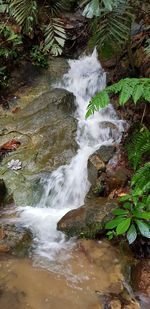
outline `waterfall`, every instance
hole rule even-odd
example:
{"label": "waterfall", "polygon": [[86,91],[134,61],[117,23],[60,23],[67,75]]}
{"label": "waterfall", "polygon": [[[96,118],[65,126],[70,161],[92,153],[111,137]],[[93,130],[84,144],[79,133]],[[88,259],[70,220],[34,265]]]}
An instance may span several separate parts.
{"label": "waterfall", "polygon": [[[50,174],[49,178],[44,181],[44,193],[39,204],[34,207],[27,206],[19,208],[20,222],[23,226],[28,228],[32,231],[34,239],[33,244],[33,259],[42,266],[53,265],[56,260],[58,265],[64,259],[66,259],[73,242],[72,240],[66,240],[65,235],[56,229],[57,223],[62,216],[67,212],[72,209],[79,207],[84,204],[84,200],[86,195],[89,190],[90,186],[87,175],[87,163],[90,155],[103,144],[119,143],[124,128],[123,121],[119,120],[111,104],[107,108],[95,113],[86,120],[85,115],[87,106],[91,98],[99,91],[105,88],[106,84],[106,74],[103,70],[98,60],[96,49],[93,54],[89,56],[84,56],[76,60],[69,60],[69,68],[68,73],[64,75],[62,80],[57,87],[64,88],[73,93],[75,97],[76,110],[75,115],[78,123],[76,139],[78,146],[78,150],[76,155],[71,161],[69,165],[61,166],[57,170]],[[110,134],[110,128],[103,127],[101,123],[105,121],[111,122],[116,125],[117,129],[115,136]]]}

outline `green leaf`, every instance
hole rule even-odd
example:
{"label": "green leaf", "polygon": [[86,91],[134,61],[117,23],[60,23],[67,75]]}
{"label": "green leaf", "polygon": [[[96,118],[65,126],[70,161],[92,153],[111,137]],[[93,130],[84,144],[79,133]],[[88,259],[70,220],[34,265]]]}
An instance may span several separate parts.
{"label": "green leaf", "polygon": [[140,85],[137,84],[132,94],[132,97],[135,104],[136,104],[139,99],[140,99],[143,94],[143,85],[141,84],[142,85],[138,84]]}
{"label": "green leaf", "polygon": [[119,223],[116,230],[117,235],[119,235],[123,234],[127,231],[129,227],[131,222],[131,218],[126,218],[128,219],[122,220],[123,221]]}
{"label": "green leaf", "polygon": [[118,216],[122,215],[126,215],[130,212],[128,210],[118,209],[112,211],[113,214]]}
{"label": "green leaf", "polygon": [[127,237],[129,244],[133,243],[137,237],[137,232],[135,227],[134,224],[132,224],[129,229],[127,233]]}
{"label": "green leaf", "polygon": [[106,235],[110,241],[114,236],[114,231],[110,231],[106,233]]}
{"label": "green leaf", "polygon": [[116,227],[121,221],[122,223],[123,217],[118,217],[106,223],[105,226],[106,229],[112,229]]}
{"label": "green leaf", "polygon": [[139,229],[140,233],[144,236],[148,238],[150,238],[150,229],[149,225],[140,220],[136,220],[136,223]]}
{"label": "green leaf", "polygon": [[132,204],[129,202],[127,202],[123,204],[123,207],[127,209],[131,209],[132,208]]}
{"label": "green leaf", "polygon": [[150,212],[140,212],[136,211],[134,212],[136,217],[139,218],[145,219],[148,220],[150,219]]}
{"label": "green leaf", "polygon": [[129,201],[133,200],[132,199],[132,196],[128,194],[121,196],[119,199],[120,202]]}

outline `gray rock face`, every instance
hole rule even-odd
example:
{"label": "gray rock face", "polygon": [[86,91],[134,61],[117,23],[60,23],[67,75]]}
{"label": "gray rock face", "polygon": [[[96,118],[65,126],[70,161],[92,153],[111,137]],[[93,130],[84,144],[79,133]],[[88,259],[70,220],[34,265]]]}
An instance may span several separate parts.
{"label": "gray rock face", "polygon": [[109,201],[105,198],[97,198],[91,200],[89,199],[84,206],[78,208],[70,211],[59,221],[57,225],[57,229],[65,233],[69,236],[81,236],[92,237],[97,231],[102,233],[104,224],[111,218],[110,212],[118,207],[117,202],[113,201]]}
{"label": "gray rock face", "polygon": [[100,158],[103,162],[107,163],[113,156],[116,150],[116,147],[113,145],[102,145],[96,152],[96,153]]}
{"label": "gray rock face", "polygon": [[[51,71],[48,71],[46,77],[42,75],[37,77],[37,82],[36,78],[31,88],[28,86],[24,91],[19,93],[19,97],[16,101],[17,105],[17,111],[12,113],[3,111],[0,117],[0,123],[1,145],[14,139],[20,142],[20,146],[14,151],[8,153],[3,160],[0,169],[9,194],[13,194],[14,200],[17,205],[29,205],[38,202],[42,192],[42,188],[39,181],[42,173],[50,172],[62,165],[68,164],[73,156],[75,155],[77,147],[76,140],[76,121],[74,117],[75,106],[73,94],[63,89],[55,89],[49,86],[48,90],[48,75],[50,80],[54,81],[54,76],[60,77],[59,73],[64,72],[65,68],[62,64],[59,72],[59,59],[58,62],[58,67],[55,68],[54,63],[51,64]],[[19,171],[14,171],[8,168],[8,164],[12,159],[17,160],[17,159],[22,163],[22,167]],[[44,85],[43,78],[45,82]]]}

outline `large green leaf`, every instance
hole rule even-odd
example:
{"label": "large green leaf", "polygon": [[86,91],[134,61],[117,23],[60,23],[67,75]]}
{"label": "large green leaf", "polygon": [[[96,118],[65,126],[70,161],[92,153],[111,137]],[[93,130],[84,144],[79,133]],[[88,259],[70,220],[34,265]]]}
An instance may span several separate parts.
{"label": "large green leaf", "polygon": [[137,210],[133,212],[133,213],[135,217],[143,219],[148,220],[150,219],[150,212],[141,212]]}
{"label": "large green leaf", "polygon": [[122,216],[120,217],[118,217],[106,223],[105,226],[106,229],[111,229],[115,228],[118,224],[122,222],[123,218]]}
{"label": "large green leaf", "polygon": [[117,235],[121,235],[125,233],[128,229],[130,225],[131,221],[131,218],[127,218],[127,219],[122,220],[122,222],[120,222],[117,226],[116,231]]}
{"label": "large green leaf", "polygon": [[129,229],[127,233],[127,237],[129,244],[133,243],[137,237],[137,232],[134,224],[132,224]]}
{"label": "large green leaf", "polygon": [[146,237],[149,238],[150,238],[150,226],[147,224],[140,220],[136,220],[137,225],[141,234]]}
{"label": "large green leaf", "polygon": [[126,215],[130,212],[128,210],[120,209],[119,208],[117,209],[112,211],[113,214],[118,216],[122,215]]}

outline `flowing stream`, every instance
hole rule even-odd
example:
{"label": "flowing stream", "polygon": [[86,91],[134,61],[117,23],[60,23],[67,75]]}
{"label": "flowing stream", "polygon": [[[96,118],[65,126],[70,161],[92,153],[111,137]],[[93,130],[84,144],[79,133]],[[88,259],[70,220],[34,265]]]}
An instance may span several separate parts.
{"label": "flowing stream", "polygon": [[[84,204],[84,200],[86,195],[89,190],[90,186],[87,175],[87,163],[90,155],[103,144],[119,143],[124,127],[124,122],[118,119],[116,113],[110,104],[108,108],[96,113],[86,120],[85,115],[87,106],[91,98],[99,91],[105,88],[106,84],[106,74],[103,70],[98,60],[96,49],[93,54],[89,56],[84,56],[76,60],[69,60],[69,69],[68,73],[64,75],[62,80],[57,87],[64,88],[73,93],[75,97],[76,110],[75,117],[78,123],[76,141],[77,139],[78,149],[76,156],[71,161],[69,165],[62,166],[50,174],[49,178],[44,180],[44,193],[38,205],[34,207],[27,206],[25,207],[19,207],[19,223],[23,226],[28,228],[32,231],[34,239],[32,252],[35,264],[55,271],[61,270],[63,261],[69,256],[69,250],[74,244],[74,240],[66,240],[65,235],[56,229],[57,223],[62,216],[70,210],[79,207]],[[116,128],[113,134],[111,128],[102,125],[104,121],[115,124]]]}

